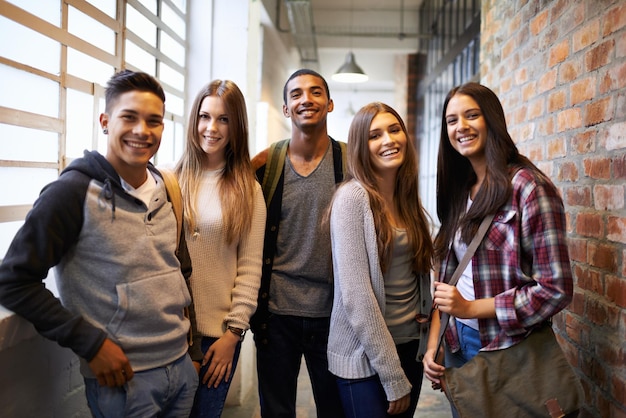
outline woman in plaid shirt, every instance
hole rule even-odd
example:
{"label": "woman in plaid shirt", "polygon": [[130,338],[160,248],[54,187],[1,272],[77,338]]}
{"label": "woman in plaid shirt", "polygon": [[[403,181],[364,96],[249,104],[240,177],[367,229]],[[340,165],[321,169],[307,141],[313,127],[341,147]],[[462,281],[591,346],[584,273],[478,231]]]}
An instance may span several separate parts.
{"label": "woman in plaid shirt", "polygon": [[[438,161],[437,190],[437,211],[441,226],[435,240],[436,261],[440,264],[439,278],[434,284],[434,303],[440,311],[449,313],[453,317],[446,333],[445,361],[446,367],[461,367],[479,351],[504,349],[522,341],[531,329],[545,322],[568,305],[572,298],[573,284],[566,239],[566,224],[563,203],[556,187],[529,159],[521,155],[508,132],[503,109],[495,93],[486,87],[476,83],[468,83],[451,90],[444,103]],[[495,212],[495,217],[484,238],[455,287],[447,284],[483,218]],[[431,325],[428,349],[423,362],[426,376],[437,385],[445,368],[434,361],[438,343],[439,315],[435,314]]]}

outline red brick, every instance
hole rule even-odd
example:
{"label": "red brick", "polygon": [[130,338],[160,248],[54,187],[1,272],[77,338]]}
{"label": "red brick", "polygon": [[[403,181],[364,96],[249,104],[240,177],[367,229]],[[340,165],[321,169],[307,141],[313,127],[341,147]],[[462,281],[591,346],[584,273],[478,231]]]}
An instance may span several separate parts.
{"label": "red brick", "polygon": [[525,155],[533,162],[542,161],[544,160],[543,153],[543,148],[542,144],[528,144],[528,149]]}
{"label": "red brick", "polygon": [[550,49],[548,67],[551,68],[560,63],[566,60],[569,55],[569,40],[564,40],[559,43],[551,48]]}
{"label": "red brick", "polygon": [[617,252],[615,247],[604,244],[600,244],[596,245],[592,244],[589,247],[589,261],[590,265],[611,273],[617,273]]}
{"label": "red brick", "polygon": [[626,5],[623,4],[609,11],[604,14],[603,36],[605,37],[612,33],[613,33],[626,26]]}
{"label": "red brick", "polygon": [[626,61],[625,63],[617,64],[613,65],[609,68],[601,79],[599,89],[600,93],[603,94],[609,93],[626,87]]}
{"label": "red brick", "polygon": [[556,69],[552,69],[554,70],[549,71],[544,74],[539,78],[538,89],[536,93],[537,94],[543,93],[554,89],[556,85],[557,77],[558,73]]}
{"label": "red brick", "polygon": [[538,134],[543,135],[551,135],[555,133],[555,126],[554,128],[555,121],[554,117],[549,116],[539,121],[538,130]]}
{"label": "red brick", "polygon": [[533,99],[536,95],[537,91],[537,87],[536,82],[532,81],[522,87],[522,92],[521,99],[523,102],[527,102]]}
{"label": "red brick", "polygon": [[585,55],[585,69],[589,72],[597,69],[609,63],[614,49],[614,41],[610,40],[604,42],[588,51]]}
{"label": "red brick", "polygon": [[579,265],[574,268],[576,275],[577,279],[577,286],[582,289],[587,290],[596,294],[601,295],[605,294],[604,286],[601,280],[600,276],[598,272],[585,267]]}
{"label": "red brick", "polygon": [[607,275],[606,280],[606,296],[608,300],[614,303],[618,306],[622,308],[626,308],[626,279],[622,278],[612,275]]}
{"label": "red brick", "polygon": [[563,137],[559,137],[552,140],[549,140],[547,144],[547,157],[549,160],[553,160],[557,158],[565,157],[567,155],[566,150],[566,139]]}
{"label": "red brick", "polygon": [[588,186],[576,186],[566,189],[565,202],[568,206],[575,206],[590,207],[592,203],[591,196],[591,188]]}
{"label": "red brick", "polygon": [[[573,315],[568,314],[566,317],[566,328],[568,337],[579,346],[583,346],[583,339],[585,334],[588,334],[590,327],[578,319]],[[567,310],[582,317],[584,313],[584,297],[581,293],[574,291],[573,299]]]}
{"label": "red brick", "polygon": [[578,180],[579,176],[578,169],[575,163],[568,161],[561,164],[558,176],[558,180],[563,181],[571,181],[573,182]]}
{"label": "red brick", "polygon": [[527,120],[532,120],[544,115],[545,113],[544,101],[541,97],[529,103],[528,107],[528,111]]}
{"label": "red brick", "polygon": [[575,52],[579,51],[594,43],[598,40],[599,36],[600,27],[599,20],[595,19],[587,24],[583,27],[573,34],[572,50]]}
{"label": "red brick", "polygon": [[618,242],[626,243],[626,218],[623,217],[609,216],[607,220],[607,239]]}
{"label": "red brick", "polygon": [[579,128],[582,126],[582,116],[581,109],[577,108],[569,108],[562,111],[557,114],[557,132],[565,132],[563,131]]}
{"label": "red brick", "polygon": [[[580,316],[584,316],[584,307],[585,305],[584,300],[584,296],[582,293],[574,291],[572,302],[568,306],[569,311]],[[574,327],[571,336],[572,339],[580,344],[580,339],[581,337],[576,327]]]}
{"label": "red brick", "polygon": [[506,59],[513,53],[517,50],[517,41],[515,37],[510,37],[504,44],[501,49],[501,59],[504,60]]}
{"label": "red brick", "polygon": [[515,84],[518,85],[522,85],[528,82],[529,78],[528,73],[528,69],[526,68],[520,68],[515,71],[514,72],[514,76]]}
{"label": "red brick", "polygon": [[613,179],[622,179],[626,178],[626,153],[620,156],[613,159],[611,163],[612,167]]}
{"label": "red brick", "polygon": [[594,198],[594,205],[597,210],[604,211],[612,211],[624,209],[624,186],[620,185],[610,186],[612,185],[596,185],[593,190]]}
{"label": "red brick", "polygon": [[564,90],[554,91],[549,93],[548,100],[548,111],[551,112],[565,108],[567,99],[566,94]]}
{"label": "red brick", "polygon": [[543,31],[547,27],[549,20],[549,9],[545,9],[536,16],[530,20],[529,28],[531,35],[537,35]]}
{"label": "red brick", "polygon": [[[608,311],[606,302],[598,297],[588,297],[586,299],[585,309],[587,318],[594,324],[599,325],[606,326],[607,324]],[[604,381],[606,377],[602,367],[596,367],[591,373],[595,382]],[[591,361],[596,362],[595,358]]]}
{"label": "red brick", "polygon": [[584,115],[584,126],[588,127],[596,125],[600,123],[608,121],[612,119],[613,112],[614,110],[611,97],[607,97],[593,102],[585,106]]}
{"label": "red brick", "polygon": [[564,62],[559,66],[559,83],[563,84],[571,82],[579,77],[583,73],[582,69],[583,67],[581,58],[573,57]]}
{"label": "red brick", "polygon": [[617,38],[615,48],[615,54],[616,58],[622,58],[626,56],[626,36],[622,36]]}
{"label": "red brick", "polygon": [[607,158],[588,158],[583,160],[583,164],[584,170],[585,175],[594,179],[610,179],[610,160]]}
{"label": "red brick", "polygon": [[576,231],[578,235],[590,237],[600,238],[604,236],[603,229],[603,225],[602,218],[599,214],[595,213],[579,213],[576,217]]}
{"label": "red brick", "polygon": [[596,92],[595,85],[595,81],[593,77],[588,77],[579,81],[572,83],[570,87],[570,103],[572,106],[591,99],[594,98]]}
{"label": "red brick", "polygon": [[596,148],[595,142],[596,138],[596,132],[594,128],[590,130],[576,134],[572,139],[571,143],[572,147],[572,150],[579,154],[586,154],[594,152]]}
{"label": "red brick", "polygon": [[[611,393],[612,397],[617,401],[617,405],[612,405],[610,418],[622,418],[626,417],[626,411],[623,409],[626,404],[626,382],[617,374],[613,374],[611,381]],[[616,363],[614,367],[621,367],[626,364],[623,351],[619,354],[621,354],[622,363]],[[619,346],[613,348],[619,351]]]}
{"label": "red brick", "polygon": [[626,148],[626,122],[619,122],[611,125],[608,130],[608,136],[605,141],[604,146],[608,151],[613,150]]}

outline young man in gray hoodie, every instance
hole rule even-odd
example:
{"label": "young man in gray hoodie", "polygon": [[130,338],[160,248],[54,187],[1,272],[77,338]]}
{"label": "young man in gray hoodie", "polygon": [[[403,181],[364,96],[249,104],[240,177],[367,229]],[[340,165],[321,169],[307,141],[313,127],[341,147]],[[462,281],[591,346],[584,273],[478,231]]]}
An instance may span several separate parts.
{"label": "young man in gray hoodie", "polygon": [[[72,349],[80,358],[88,404],[95,417],[188,416],[199,379],[189,354],[199,361],[202,352],[189,353],[188,335],[193,316],[184,314],[185,308],[192,305],[186,281],[191,269],[183,234],[177,235],[177,221],[161,175],[149,162],[159,148],[163,127],[165,94],[158,81],[148,74],[123,71],[109,79],[105,95],[106,110],[100,117],[100,125],[109,139],[106,157],[93,150],[74,161],[63,171],[58,179],[44,188],[14,239],[0,267],[0,303],[31,322],[42,335]],[[54,266],[60,300],[47,290],[42,282]]]}

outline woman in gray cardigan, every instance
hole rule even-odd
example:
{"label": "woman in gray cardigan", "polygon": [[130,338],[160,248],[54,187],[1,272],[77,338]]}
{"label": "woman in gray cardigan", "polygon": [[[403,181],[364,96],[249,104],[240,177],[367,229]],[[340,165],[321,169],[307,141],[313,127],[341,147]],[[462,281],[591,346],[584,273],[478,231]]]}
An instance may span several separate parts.
{"label": "woman in gray cardigan", "polygon": [[337,191],[332,204],[330,218],[334,274],[334,297],[328,346],[329,369],[337,378],[346,417],[385,417],[389,415],[412,417],[415,411],[421,387],[423,368],[421,361],[427,342],[428,324],[417,320],[424,317],[431,310],[430,278],[432,247],[428,217],[419,202],[416,151],[400,116],[388,105],[376,102],[366,105],[355,115],[349,131],[347,151],[348,171],[346,180]]}

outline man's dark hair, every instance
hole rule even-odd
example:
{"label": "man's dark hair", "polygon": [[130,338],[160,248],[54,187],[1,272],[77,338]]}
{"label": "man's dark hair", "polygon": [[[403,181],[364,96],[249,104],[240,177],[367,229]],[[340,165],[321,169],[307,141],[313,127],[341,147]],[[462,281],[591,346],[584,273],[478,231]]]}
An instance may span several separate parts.
{"label": "man's dark hair", "polygon": [[107,84],[105,91],[105,111],[109,112],[111,108],[119,96],[130,91],[140,91],[153,93],[157,96],[165,103],[165,94],[161,85],[157,79],[147,73],[141,72],[136,72],[129,70],[122,70],[111,77]]}
{"label": "man's dark hair", "polygon": [[322,80],[324,86],[328,97],[330,100],[330,95],[329,88],[327,82],[324,77],[315,71],[310,69],[300,69],[294,72],[287,80],[284,86],[283,93],[284,104],[287,105],[287,86],[291,80],[297,77],[304,75],[311,75],[316,77]]}

